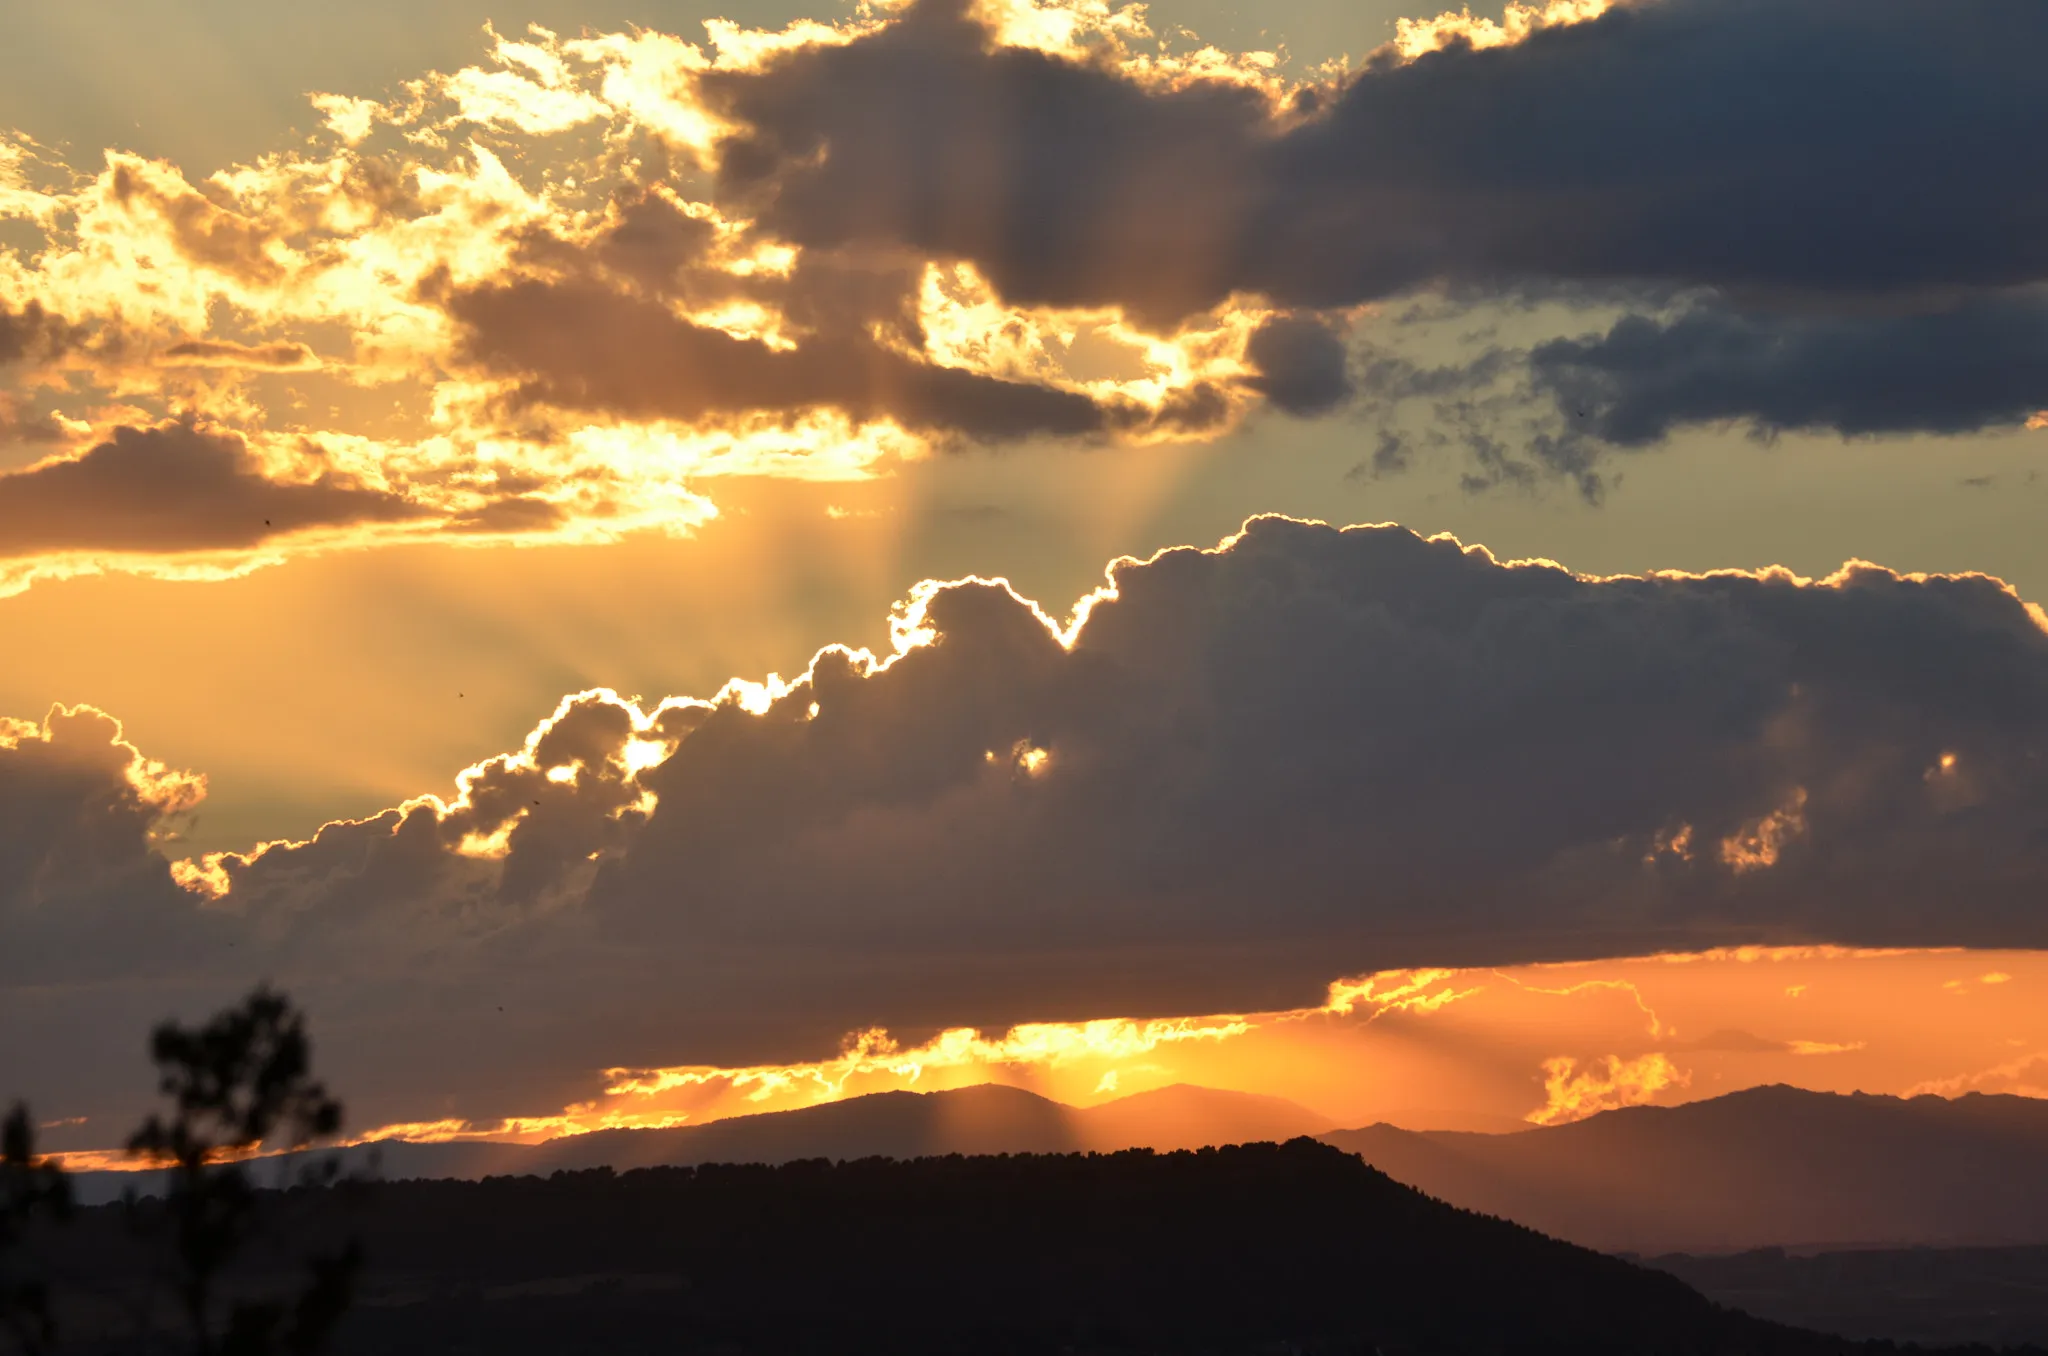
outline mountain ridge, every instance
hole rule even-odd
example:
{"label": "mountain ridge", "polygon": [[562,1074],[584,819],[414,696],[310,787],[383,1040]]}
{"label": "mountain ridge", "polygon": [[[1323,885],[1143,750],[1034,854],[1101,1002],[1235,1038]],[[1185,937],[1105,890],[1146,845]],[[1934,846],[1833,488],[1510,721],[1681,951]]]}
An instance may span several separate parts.
{"label": "mountain ridge", "polygon": [[[801,1107],[659,1129],[612,1129],[559,1137],[534,1145],[473,1141],[443,1142],[371,1141],[339,1151],[345,1167],[393,1180],[478,1179],[496,1175],[534,1175],[607,1167],[618,1171],[719,1162],[780,1163],[807,1159],[917,1158],[961,1154],[1107,1152],[1130,1148],[1176,1149],[1311,1136],[1331,1128],[1331,1119],[1279,1097],[1176,1084],[1078,1108],[1008,1084],[982,1084],[931,1092],[890,1090]],[[155,1173],[92,1172],[77,1174],[78,1193],[87,1204],[116,1200],[124,1188],[153,1191]]]}
{"label": "mountain ridge", "polygon": [[[761,1356],[835,1353],[1146,1356],[1445,1356],[1573,1353],[1608,1356],[1834,1356],[1898,1350],[1783,1326],[1718,1306],[1671,1274],[1544,1236],[1514,1222],[1459,1209],[1399,1183],[1334,1145],[1301,1139],[1171,1153],[968,1156],[557,1173],[553,1176],[389,1183],[372,1192],[258,1193],[256,1209],[289,1212],[306,1227],[348,1227],[369,1260],[334,1348],[338,1356],[426,1356],[454,1351]],[[127,1210],[92,1209],[60,1237],[66,1271],[130,1286],[153,1274]],[[84,1356],[115,1356],[114,1349],[79,1347]]]}
{"label": "mountain ridge", "polygon": [[[1182,1148],[1315,1137],[1362,1157],[1394,1178],[1455,1205],[1506,1218],[1589,1247],[1618,1253],[1712,1255],[1765,1247],[2013,1246],[2048,1243],[2048,1100],[1976,1093],[1954,1098],[1822,1093],[1768,1084],[1672,1107],[1625,1107],[1566,1125],[1499,1133],[1407,1130],[1382,1123],[1351,1130],[1331,1129],[1326,1117],[1282,1099],[1178,1084],[1078,1109],[1013,1086],[987,1084],[935,1092],[894,1091],[668,1129],[599,1131],[532,1144],[383,1142],[343,1150],[345,1165],[393,1180],[541,1176],[560,1171],[733,1163]],[[151,1174],[80,1173],[80,1197],[89,1203],[152,1187]]]}
{"label": "mountain ridge", "polygon": [[2048,1242],[2048,1101],[1994,1093],[1954,1098],[1821,1093],[1774,1083],[1671,1107],[1635,1107],[1600,1113],[1579,1122],[1504,1135],[1405,1130],[1382,1124],[1321,1135],[1324,1141],[1361,1154],[1390,1175],[1453,1204],[1509,1217],[1556,1236],[1613,1252],[1714,1253],[1765,1247],[2013,1245]]}

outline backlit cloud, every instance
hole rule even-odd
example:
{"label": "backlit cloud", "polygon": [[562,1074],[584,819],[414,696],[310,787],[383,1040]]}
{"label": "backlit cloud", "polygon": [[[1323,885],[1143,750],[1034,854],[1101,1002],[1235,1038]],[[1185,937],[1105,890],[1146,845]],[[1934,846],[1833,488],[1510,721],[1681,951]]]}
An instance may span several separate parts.
{"label": "backlit cloud", "polygon": [[113,979],[129,980],[204,969],[203,948],[215,930],[171,876],[177,827],[204,798],[204,778],[157,764],[124,739],[119,722],[92,707],[59,707],[41,721],[0,720],[0,926],[7,943],[0,951],[0,985],[11,993]]}
{"label": "backlit cloud", "polygon": [[[2037,829],[2048,728],[2048,634],[2037,611],[1986,576],[1905,576],[1859,564],[1818,582],[1778,572],[1590,578],[1404,532],[1258,519],[1220,548],[1116,562],[1109,583],[1059,623],[997,581],[922,585],[894,620],[891,653],[823,650],[798,677],[734,682],[713,697],[644,703],[597,690],[568,698],[519,751],[466,770],[450,798],[429,796],[293,841],[178,863],[151,839],[150,801],[131,800],[105,858],[151,876],[157,895],[105,894],[46,865],[36,878],[175,931],[193,919],[242,943],[195,971],[208,982],[265,974],[302,989],[382,1063],[384,1096],[417,1103],[457,1085],[460,1117],[512,1082],[559,1089],[602,1067],[759,1067],[814,1057],[851,1031],[993,1030],[1066,1016],[1269,1012],[1323,1004],[1332,971],[1503,965],[1752,944],[2048,946],[2036,901],[2048,868]],[[1615,993],[1637,1013],[1644,1054],[1679,1050],[1640,993]],[[1357,994],[1379,1005],[1462,1004],[1465,986]],[[120,969],[131,928],[105,926],[95,963]],[[1811,1028],[1773,1039],[1847,1043]]]}
{"label": "backlit cloud", "polygon": [[119,428],[110,440],[74,457],[60,457],[0,477],[0,556],[14,557],[92,551],[171,554],[243,546],[298,530],[417,517],[419,510],[401,498],[310,467],[310,480],[272,479],[239,436],[208,433],[182,424],[151,429]]}
{"label": "backlit cloud", "polygon": [[1566,1124],[1605,1111],[1647,1103],[1669,1087],[1687,1085],[1690,1076],[1663,1053],[1652,1053],[1628,1061],[1612,1055],[1584,1064],[1569,1056],[1559,1056],[1544,1062],[1546,1105],[1528,1115],[1528,1122],[1541,1126]]}
{"label": "backlit cloud", "polygon": [[[240,437],[274,468],[304,454],[416,511],[416,530],[583,543],[704,522],[724,474],[866,478],[942,449],[997,443],[1137,444],[1220,435],[1266,407],[1310,417],[1369,400],[1386,408],[1450,381],[1499,388],[1461,413],[1477,485],[1561,472],[1597,493],[1604,456],[1697,424],[1869,434],[2023,428],[2042,410],[2043,94],[2030,62],[2048,23],[2028,0],[1569,1],[1408,22],[1355,69],[1290,70],[1272,53],[1229,53],[1152,30],[1135,6],[920,0],[769,33],[713,21],[698,42],[663,33],[488,35],[476,66],[424,73],[389,92],[319,91],[312,138],[205,176],[116,148],[69,164],[24,130],[0,135],[0,353],[8,439],[90,449],[169,421]],[[1420,386],[1350,352],[1350,331],[1377,305],[1397,298],[1560,305],[1550,338],[1415,367]],[[203,571],[174,552],[101,552],[14,573],[10,582],[100,568],[194,577],[386,537],[355,531],[226,548]],[[1375,465],[1398,470],[1417,441],[1388,432]]]}

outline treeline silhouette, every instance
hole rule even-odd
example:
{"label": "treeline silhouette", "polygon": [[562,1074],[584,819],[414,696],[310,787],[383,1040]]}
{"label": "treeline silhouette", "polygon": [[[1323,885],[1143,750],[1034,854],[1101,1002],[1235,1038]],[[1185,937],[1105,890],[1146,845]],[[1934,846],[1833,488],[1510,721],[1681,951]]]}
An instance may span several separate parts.
{"label": "treeline silhouette", "polygon": [[[1026,1353],[1348,1353],[1357,1356],[1577,1352],[1637,1356],[1799,1356],[1892,1350],[1778,1326],[1716,1306],[1674,1277],[1433,1201],[1331,1146],[1306,1139],[1190,1152],[978,1157],[566,1172],[547,1177],[381,1183],[353,1218],[368,1256],[356,1305],[332,1332],[337,1353],[638,1356],[642,1353],[1022,1356]],[[121,1272],[132,1235],[117,1209],[93,1209],[63,1236],[74,1258]],[[264,1208],[303,1219],[332,1193],[306,1187],[265,1196]]]}
{"label": "treeline silhouette", "polygon": [[[35,1155],[32,1117],[19,1107],[0,1133],[0,1347],[96,1356],[168,1351],[201,1356],[653,1356],[1113,1356],[1485,1356],[1561,1352],[1642,1356],[1840,1356],[1896,1350],[1777,1325],[1715,1305],[1676,1277],[1445,1204],[1394,1181],[1351,1154],[1309,1138],[1197,1151],[935,1157],[557,1172],[552,1175],[369,1184],[310,1170],[304,1155],[245,1162],[254,1151],[300,1148],[339,1130],[342,1107],[313,1076],[302,1016],[278,993],[261,990],[199,1028],[159,1027],[152,1044],[166,1106],[131,1137],[130,1151],[168,1174],[163,1196],[80,1209],[62,1172]],[[291,1179],[267,1190],[258,1183],[266,1169]]]}
{"label": "treeline silhouette", "polygon": [[283,995],[263,987],[198,1028],[163,1022],[150,1040],[166,1108],[149,1116],[128,1141],[128,1153],[161,1171],[162,1196],[83,1212],[74,1208],[71,1184],[59,1165],[37,1156],[32,1113],[17,1103],[0,1127],[0,1342],[33,1354],[62,1350],[188,1352],[194,1356],[305,1356],[323,1349],[349,1300],[362,1257],[359,1243],[336,1228],[338,1208],[352,1201],[333,1165],[295,1156],[289,1169],[303,1190],[289,1193],[261,1190],[247,1157],[261,1150],[299,1150],[340,1130],[344,1109],[313,1076],[303,1016]]}

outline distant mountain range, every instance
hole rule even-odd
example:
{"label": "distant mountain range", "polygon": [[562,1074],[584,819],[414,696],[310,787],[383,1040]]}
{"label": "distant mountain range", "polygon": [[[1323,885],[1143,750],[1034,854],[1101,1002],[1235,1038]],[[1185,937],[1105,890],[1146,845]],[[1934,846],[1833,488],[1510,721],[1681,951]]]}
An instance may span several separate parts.
{"label": "distant mountain range", "polygon": [[1327,1142],[1359,1154],[1391,1176],[1455,1205],[1516,1220],[1543,1232],[1603,1250],[1644,1253],[1733,1251],[1764,1246],[1984,1245],[2048,1243],[2048,1100],[1971,1094],[1956,1099],[1839,1095],[1768,1085],[1671,1108],[1640,1107],[1607,1112],[1573,1124],[1502,1135],[1407,1131],[1384,1125],[1322,1135]]}
{"label": "distant mountain range", "polygon": [[[683,1166],[714,1162],[781,1163],[805,1159],[912,1158],[959,1154],[1107,1152],[1129,1148],[1175,1149],[1237,1143],[1282,1141],[1330,1129],[1329,1119],[1285,1099],[1178,1084],[1080,1109],[1011,1086],[983,1085],[935,1093],[885,1092],[795,1110],[734,1117],[699,1125],[656,1130],[613,1130],[563,1137],[533,1146],[479,1142],[431,1143],[381,1142],[355,1146],[341,1154],[350,1169],[373,1169],[386,1180],[477,1179],[495,1175],[543,1175],[562,1170]],[[156,1174],[101,1172],[77,1174],[78,1195],[87,1205],[118,1199],[125,1188],[152,1189]]]}
{"label": "distant mountain range", "polygon": [[[1315,1136],[1442,1200],[1601,1250],[1646,1254],[1729,1252],[1764,1246],[1999,1245],[2048,1243],[2048,1100],[1973,1094],[1956,1099],[1834,1095],[1771,1085],[1676,1107],[1615,1110],[1569,1125],[1501,1134],[1403,1130],[1390,1125],[1335,1131],[1317,1113],[1282,1099],[1186,1086],[1169,1087],[1082,1109],[1011,1087],[989,1085],[929,1094],[893,1092],[673,1129],[597,1132],[536,1145],[385,1143],[347,1151],[359,1167],[375,1155],[382,1177],[400,1179],[536,1175],[586,1168],[977,1154],[1170,1149]],[[87,1202],[110,1199],[138,1179],[128,1174],[83,1174],[80,1194]]]}
{"label": "distant mountain range", "polygon": [[1139,1147],[1167,1150],[1208,1145],[1285,1140],[1330,1129],[1329,1120],[1284,1099],[1179,1084],[1079,1109],[1012,1086],[984,1085],[937,1093],[887,1092],[791,1111],[760,1114],[671,1129],[603,1131],[555,1140],[534,1149],[532,1171],[603,1166],[619,1168],[723,1162],[784,1162],[807,1158],[852,1159],[881,1156],[903,1159],[950,1154],[1106,1152]]}

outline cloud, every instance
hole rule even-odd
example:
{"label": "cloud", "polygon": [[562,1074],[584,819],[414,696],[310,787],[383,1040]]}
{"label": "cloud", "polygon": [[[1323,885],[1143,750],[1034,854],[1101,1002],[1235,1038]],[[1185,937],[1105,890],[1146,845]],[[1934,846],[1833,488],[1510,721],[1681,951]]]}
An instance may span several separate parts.
{"label": "cloud", "polygon": [[1629,315],[1600,335],[1540,343],[1529,356],[1535,385],[1554,399],[1569,428],[1627,448],[1659,442],[1678,426],[1742,421],[1761,432],[1833,431],[1845,434],[1966,433],[1993,427],[2020,427],[2048,404],[2048,302],[2033,294],[1989,298],[1893,315],[1749,315],[1723,306],[1695,306],[1666,321]]}
{"label": "cloud", "polygon": [[[54,986],[112,975],[131,980],[193,961],[190,943],[204,928],[187,893],[175,886],[164,852],[165,836],[204,796],[204,779],[154,763],[124,738],[119,721],[88,706],[57,707],[42,722],[0,720],[0,923],[8,940],[0,957],[0,981],[10,989]],[[105,945],[109,928],[118,934],[118,945]]]}
{"label": "cloud", "polygon": [[[1128,444],[1204,436],[1228,427],[1258,402],[1243,349],[1263,310],[1224,306],[1169,333],[1139,332],[1114,308],[1069,314],[1009,306],[969,266],[894,250],[807,250],[714,200],[704,161],[720,124],[697,97],[698,74],[755,68],[784,50],[845,42],[886,22],[869,17],[766,34],[714,22],[707,50],[658,32],[512,41],[492,33],[480,66],[422,77],[385,105],[321,95],[327,126],[304,144],[195,178],[174,165],[110,149],[99,172],[74,171],[22,136],[0,134],[0,208],[11,242],[0,250],[0,357],[9,409],[37,411],[33,429],[110,442],[118,426],[180,422],[239,435],[267,467],[319,479],[307,456],[324,457],[336,480],[384,491],[418,509],[407,539],[513,524],[525,540],[592,543],[651,528],[677,533],[717,513],[697,482],[730,474],[854,480],[946,446],[1041,439]],[[329,545],[303,533],[213,571],[236,572]],[[54,557],[5,572],[4,591],[83,568]],[[191,562],[136,552],[119,569],[192,578]]]}
{"label": "cloud", "polygon": [[204,268],[252,284],[272,283],[283,277],[284,267],[274,253],[275,230],[269,222],[222,204],[160,167],[126,157],[111,159],[107,184],[112,204],[130,214],[156,219],[182,256]]}
{"label": "cloud", "polygon": [[257,345],[248,345],[224,340],[192,340],[174,344],[163,352],[165,361],[177,365],[236,368],[271,371],[297,371],[317,369],[323,364],[308,346],[300,342],[280,341]]}
{"label": "cloud", "polygon": [[706,102],[735,129],[718,148],[722,189],[777,234],[805,246],[885,245],[974,263],[1010,301],[1053,306],[1118,306],[1159,323],[1205,311],[1246,286],[1238,257],[1262,140],[1272,118],[1262,91],[1225,80],[1154,92],[1116,69],[1028,47],[998,45],[961,3],[907,6],[895,22],[844,45],[798,48],[757,70],[707,73],[700,81]]}
{"label": "cloud", "polygon": [[[1426,445],[1465,450],[1474,488],[1562,474],[1597,499],[1603,456],[1693,423],[1860,432],[1963,432],[2030,422],[2037,411],[2048,192],[2036,130],[2048,101],[2027,60],[2048,27],[2029,0],[1573,1],[1407,24],[1355,73],[1289,73],[1270,55],[1225,53],[1153,34],[1140,12],[1075,3],[924,1],[770,34],[715,21],[697,44],[664,33],[488,36],[477,66],[423,74],[386,102],[320,94],[325,124],[308,143],[202,177],[116,150],[93,172],[73,172],[20,136],[0,137],[0,208],[23,243],[0,251],[0,363],[44,430],[180,421],[239,432],[269,465],[305,439],[351,478],[428,510],[410,534],[474,534],[507,483],[532,506],[530,540],[595,542],[652,526],[678,531],[715,513],[701,482],[725,473],[858,479],[960,442],[1147,443],[1227,432],[1262,403],[1307,418],[1366,401],[1378,406],[1377,473],[1395,472]],[[1610,329],[1445,361],[1347,353],[1349,326],[1376,301],[1433,295],[1451,305],[1562,307],[1574,332],[1595,305]],[[1399,427],[1388,411],[1406,398],[1438,402],[1430,436]],[[265,558],[321,547],[302,535]],[[1530,395],[1556,406],[1530,426]]]}
{"label": "cloud", "polygon": [[1555,1126],[1582,1120],[1597,1113],[1651,1102],[1658,1094],[1674,1086],[1686,1086],[1690,1075],[1676,1066],[1666,1054],[1653,1052],[1627,1061],[1614,1054],[1582,1064],[1569,1055],[1545,1060],[1543,1066],[1546,1104],[1525,1118],[1537,1126]]}
{"label": "cloud", "polygon": [[205,793],[204,779],[152,761],[126,739],[118,721],[90,706],[56,706],[41,722],[0,719],[0,1022],[11,1035],[0,1055],[0,1084],[48,1109],[58,1100],[70,1106],[64,1117],[112,1115],[112,1124],[127,1123],[149,1081],[144,1033],[171,1008],[203,1010],[235,985],[221,981],[226,958],[243,954],[248,942],[230,918],[204,910],[174,879],[167,856],[177,854],[177,834]]}
{"label": "cloud", "polygon": [[75,342],[76,336],[72,327],[45,309],[39,301],[31,299],[16,310],[0,304],[0,367],[14,364],[46,361],[62,353]]}
{"label": "cloud", "polygon": [[[1250,295],[1277,307],[1324,311],[1441,287],[1473,301],[1533,295],[1639,307],[1687,294],[1705,300],[1673,322],[1630,315],[1601,342],[1561,341],[1536,348],[1531,377],[1565,409],[1565,429],[1496,449],[1493,463],[1551,467],[1590,485],[1598,441],[1643,447],[1678,425],[1743,420],[1765,430],[1954,434],[2022,423],[2044,405],[2042,304],[2031,290],[2048,279],[2048,166],[2034,131],[2048,103],[2025,53],[2048,39],[2048,18],[2024,0],[1972,0],[1935,9],[1911,0],[1670,0],[1622,5],[1554,6],[1568,22],[1491,25],[1462,16],[1413,25],[1348,80],[1268,88],[1231,80],[1158,82],[1136,58],[1097,60],[991,42],[972,6],[928,0],[849,44],[795,49],[761,67],[704,76],[705,98],[731,125],[720,155],[726,202],[805,247],[892,247],[973,263],[1009,301],[1052,306],[1114,306],[1159,325]],[[1281,407],[1312,413],[1335,400],[1280,398]]]}
{"label": "cloud", "polygon": [[1862,1041],[1840,1042],[1830,1042],[1796,1039],[1787,1043],[1788,1053],[1802,1057],[1821,1056],[1856,1052],[1866,1048],[1867,1043]]}
{"label": "cloud", "polygon": [[284,482],[267,477],[239,436],[174,424],[151,429],[119,428],[110,439],[74,457],[60,457],[0,477],[0,556],[20,557],[48,553],[177,553],[249,547],[273,536],[311,528],[405,520],[419,511],[403,499],[324,474],[305,482]]}
{"label": "cloud", "polygon": [[1778,1054],[1790,1052],[1791,1046],[1787,1041],[1768,1039],[1742,1029],[1722,1029],[1696,1039],[1676,1043],[1676,1048],[1694,1051],[1720,1053]]}
{"label": "cloud", "polygon": [[0,390],[0,443],[60,443],[66,440],[67,435],[63,427],[47,415],[24,415],[19,400]]}
{"label": "cloud", "polygon": [[1105,416],[1087,396],[921,362],[857,334],[812,338],[785,349],[678,318],[665,306],[589,286],[518,283],[461,293],[450,302],[451,313],[467,327],[466,354],[492,370],[521,377],[516,400],[643,419],[701,420],[714,416],[832,406],[862,424],[887,418],[913,430],[956,432],[981,440],[1015,439],[1034,434],[1074,436],[1102,431]]}
{"label": "cloud", "polygon": [[802,244],[885,242],[975,262],[1008,297],[1058,304],[1119,304],[1152,316],[1188,315],[1242,291],[1310,309],[1357,304],[1435,282],[1658,281],[1685,286],[1856,295],[2017,286],[2048,274],[2048,248],[2027,224],[2048,215],[2035,127],[2046,100],[2026,54],[2048,36],[2048,19],[2024,0],[1969,0],[1935,10],[1908,0],[1659,0],[1484,48],[1457,43],[1406,60],[1389,50],[1349,82],[1274,105],[1263,91],[1223,80],[1149,88],[1132,69],[992,44],[965,4],[928,0],[850,44],[796,49],[761,68],[704,76],[705,97],[737,128],[723,146],[722,172],[733,191],[755,194],[766,222]]}
{"label": "cloud", "polygon": [[1347,370],[1348,355],[1341,335],[1329,325],[1310,317],[1284,316],[1269,319],[1252,332],[1246,346],[1246,360],[1257,374],[1246,383],[1285,413],[1303,417],[1324,414],[1348,400],[1355,391]]}
{"label": "cloud", "polygon": [[1994,1095],[2014,1095],[2038,1098],[2048,1097],[2048,1053],[2037,1050],[1992,1067],[1951,1077],[1928,1080],[1909,1088],[1904,1095],[1911,1097],[1927,1095],[1953,1097],[1973,1092]]}
{"label": "cloud", "polygon": [[1267,1011],[1320,1004],[1333,976],[1403,966],[1488,965],[1755,944],[2048,945],[2037,903],[2048,863],[2036,826],[2048,789],[2048,634],[2037,611],[1985,576],[1903,576],[1861,564],[1817,582],[1778,572],[1592,579],[1404,532],[1258,519],[1222,548],[1123,562],[1065,632],[998,582],[924,586],[895,622],[900,648],[884,659],[827,649],[800,678],[648,707],[597,691],[568,699],[520,751],[465,772],[452,799],[423,798],[310,838],[179,867],[208,916],[238,919],[247,961],[314,997],[395,1099],[525,1086],[552,1110],[591,1068],[813,1059],[845,1033],[1105,1016]]}
{"label": "cloud", "polygon": [[1772,1040],[1741,1029],[1721,1029],[1700,1038],[1675,1043],[1672,1048],[1691,1051],[1733,1054],[1786,1054],[1804,1057],[1855,1052],[1865,1048],[1865,1042],[1825,1042],[1806,1039]]}

